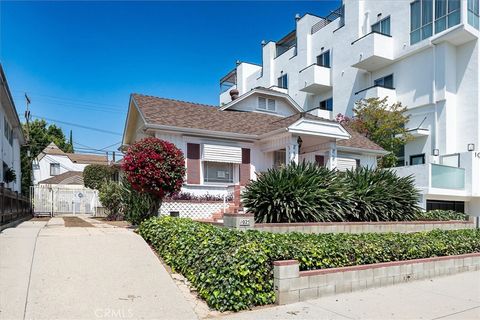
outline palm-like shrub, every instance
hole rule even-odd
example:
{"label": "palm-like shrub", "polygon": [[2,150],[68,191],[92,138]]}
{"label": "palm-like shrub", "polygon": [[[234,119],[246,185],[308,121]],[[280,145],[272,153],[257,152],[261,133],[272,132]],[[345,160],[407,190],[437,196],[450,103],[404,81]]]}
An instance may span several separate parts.
{"label": "palm-like shrub", "polygon": [[344,187],[342,179],[335,171],[309,163],[296,164],[292,162],[290,165],[277,169],[271,169],[264,173],[258,175],[257,180],[251,183],[243,194],[243,204],[250,212],[254,213],[256,222],[274,223],[281,222],[305,222],[328,221],[343,221],[346,214],[353,206],[349,189]]}
{"label": "palm-like shrub", "polygon": [[415,220],[416,216],[421,209],[418,205],[419,193],[415,187],[413,177],[399,177],[393,171],[388,170],[365,168],[358,168],[354,170],[349,170],[343,173],[345,184],[351,191],[355,204],[348,212],[347,220],[352,221],[394,221]]}

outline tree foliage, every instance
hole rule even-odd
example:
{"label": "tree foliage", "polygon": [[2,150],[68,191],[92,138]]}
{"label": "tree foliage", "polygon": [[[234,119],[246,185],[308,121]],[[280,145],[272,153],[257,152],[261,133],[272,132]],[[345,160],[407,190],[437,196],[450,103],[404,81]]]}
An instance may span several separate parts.
{"label": "tree foliage", "polygon": [[[32,167],[32,159],[36,157],[39,153],[53,141],[63,152],[74,152],[73,145],[67,141],[65,135],[60,127],[58,127],[54,124],[48,124],[44,119],[36,119],[29,124],[29,136],[30,140],[29,145],[22,148],[21,151],[21,161],[22,183],[22,194],[28,194],[30,185],[32,184],[31,177]],[[27,129],[26,124],[22,124],[25,133]],[[30,159],[27,155],[28,148],[30,151]]]}
{"label": "tree foliage", "polygon": [[185,163],[183,153],[172,143],[152,137],[148,137],[138,142],[129,147],[123,160],[123,169],[127,179],[133,189],[141,193],[148,194],[154,200],[149,211],[149,215],[156,215],[161,202],[164,197],[172,195],[180,191],[183,184],[185,173]]}
{"label": "tree foliage", "polygon": [[397,155],[405,144],[413,139],[405,127],[410,117],[406,113],[407,108],[398,102],[391,105],[388,105],[386,96],[384,99],[374,98],[359,100],[354,107],[354,119],[343,118],[342,120],[347,122],[348,125],[379,145],[389,153],[380,160],[379,166],[384,168],[396,166],[397,161]]}
{"label": "tree foliage", "polygon": [[106,165],[92,164],[85,167],[83,174],[84,185],[89,188],[99,190],[101,189],[102,185],[112,180],[113,176],[117,170],[116,168]]}
{"label": "tree foliage", "polygon": [[108,211],[107,220],[121,220],[123,217],[122,203],[123,203],[122,195],[122,191],[123,187],[119,183],[108,181],[101,186],[99,193],[99,199],[102,204]]}

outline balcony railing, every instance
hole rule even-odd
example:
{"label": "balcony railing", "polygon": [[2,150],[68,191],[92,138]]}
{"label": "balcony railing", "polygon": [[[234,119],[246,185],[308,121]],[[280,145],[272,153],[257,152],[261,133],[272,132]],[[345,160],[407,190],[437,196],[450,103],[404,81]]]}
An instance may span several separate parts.
{"label": "balcony railing", "polygon": [[434,188],[448,189],[465,190],[465,169],[456,167],[448,166],[443,165],[431,164],[431,187]]}
{"label": "balcony railing", "polygon": [[391,105],[397,102],[396,92],[395,88],[387,87],[379,85],[376,85],[369,87],[359,91],[355,93],[355,96],[356,100],[368,99],[373,98],[381,98],[379,99],[387,98],[387,105]]}
{"label": "balcony railing", "polygon": [[299,71],[299,82],[300,90],[308,93],[317,94],[330,90],[332,88],[331,79],[331,69],[327,67],[320,66],[316,64],[313,64]]}
{"label": "balcony railing", "polygon": [[351,66],[368,71],[374,71],[383,67],[384,67],[393,62],[394,58],[393,49],[393,38],[389,35],[377,32],[378,31],[372,31],[372,32],[352,42],[352,49],[354,60]]}

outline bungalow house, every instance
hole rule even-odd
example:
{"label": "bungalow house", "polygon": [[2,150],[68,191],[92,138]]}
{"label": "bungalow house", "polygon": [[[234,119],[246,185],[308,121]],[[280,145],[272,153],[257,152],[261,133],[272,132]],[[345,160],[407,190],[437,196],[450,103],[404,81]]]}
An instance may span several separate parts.
{"label": "bungalow house", "polygon": [[55,143],[51,142],[36,158],[33,163],[33,185],[58,185],[83,188],[83,171],[86,166],[90,164],[97,164],[108,165],[108,160],[107,156],[87,154],[83,154],[67,153],[61,150]]}
{"label": "bungalow house", "polygon": [[187,174],[185,183],[182,191],[197,194],[225,194],[232,185],[245,185],[260,172],[289,163],[305,161],[340,170],[361,166],[376,167],[377,158],[385,154],[383,149],[362,135],[332,120],[319,117],[306,112],[287,94],[266,88],[256,88],[240,96],[232,95],[232,101],[219,107],[137,94],[131,94],[122,143],[123,149],[143,138],[151,136],[172,142],[183,151],[186,159]]}

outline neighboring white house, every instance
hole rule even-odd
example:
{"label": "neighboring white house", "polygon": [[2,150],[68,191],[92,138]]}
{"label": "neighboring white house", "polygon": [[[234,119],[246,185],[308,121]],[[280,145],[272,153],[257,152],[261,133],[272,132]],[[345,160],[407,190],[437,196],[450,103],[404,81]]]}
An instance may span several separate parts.
{"label": "neighboring white house", "polygon": [[4,182],[4,173],[9,169],[14,169],[16,176],[16,181],[6,184],[6,186],[15,191],[21,192],[21,167],[20,148],[25,142],[25,140],[19,118],[8,85],[2,66],[0,63],[0,130],[2,137],[0,140],[0,149],[1,147],[0,158],[2,166],[0,173],[0,182]]}
{"label": "neighboring white house", "polygon": [[235,68],[221,79],[220,106],[227,105],[231,102],[230,93],[243,95],[258,87],[266,87],[289,95],[303,110],[322,117],[332,119],[339,113],[352,116],[354,103],[362,98],[387,97],[390,103],[399,102],[408,107],[411,117],[408,128],[416,140],[407,144],[399,162],[397,172],[402,175],[415,175],[417,185],[423,196],[421,202],[425,209],[439,208],[465,210],[471,214],[480,215],[480,156],[479,45],[479,0],[420,0],[410,1],[344,0],[341,6],[326,17],[309,14],[296,17],[294,30],[278,41],[262,42],[262,66],[239,61]]}
{"label": "neighboring white house", "polygon": [[85,154],[65,153],[52,142],[37,156],[33,163],[33,181],[34,185],[43,184],[55,185],[83,187],[83,171],[86,166],[90,164],[97,164],[108,165],[108,161],[107,156]]}
{"label": "neighboring white house", "polygon": [[153,136],[173,143],[182,150],[186,158],[187,177],[182,191],[198,194],[225,194],[231,185],[245,185],[251,179],[256,179],[256,173],[293,161],[297,162],[306,161],[341,170],[361,166],[376,167],[377,157],[386,154],[383,149],[363,136],[337,122],[302,112],[302,108],[288,95],[277,91],[263,88],[256,88],[228,103],[223,108],[137,94],[131,96],[123,138],[123,148],[147,136]]}

